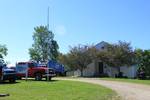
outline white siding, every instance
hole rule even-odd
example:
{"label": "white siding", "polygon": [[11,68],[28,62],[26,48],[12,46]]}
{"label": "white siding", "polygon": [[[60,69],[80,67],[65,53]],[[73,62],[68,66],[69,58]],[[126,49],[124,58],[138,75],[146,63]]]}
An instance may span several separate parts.
{"label": "white siding", "polygon": [[88,65],[86,69],[83,70],[83,76],[89,77],[94,76],[95,72],[95,63],[93,61],[92,63]]}
{"label": "white siding", "polygon": [[108,74],[109,77],[115,77],[116,73],[117,75],[118,73],[117,69],[112,67],[106,66],[104,68],[104,73]]}
{"label": "white siding", "polygon": [[136,77],[137,67],[138,66],[134,66],[126,67],[128,66],[124,66],[120,68],[120,71],[123,72],[123,75],[129,77],[127,78],[132,78]]}

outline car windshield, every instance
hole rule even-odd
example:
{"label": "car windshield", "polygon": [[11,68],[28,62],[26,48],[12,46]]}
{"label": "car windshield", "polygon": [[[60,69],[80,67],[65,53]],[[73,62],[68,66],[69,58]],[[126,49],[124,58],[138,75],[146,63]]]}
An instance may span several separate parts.
{"label": "car windshield", "polygon": [[20,65],[20,63],[16,65],[16,71],[19,73],[26,73],[27,68],[28,68],[27,64],[23,63],[25,64],[21,63]]}

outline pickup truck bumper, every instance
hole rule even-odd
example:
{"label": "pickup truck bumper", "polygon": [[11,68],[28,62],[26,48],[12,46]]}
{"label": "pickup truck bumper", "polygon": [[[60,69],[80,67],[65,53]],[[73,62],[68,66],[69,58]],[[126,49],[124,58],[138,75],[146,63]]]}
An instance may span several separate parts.
{"label": "pickup truck bumper", "polygon": [[3,76],[3,80],[17,79],[16,78],[16,74],[6,74]]}

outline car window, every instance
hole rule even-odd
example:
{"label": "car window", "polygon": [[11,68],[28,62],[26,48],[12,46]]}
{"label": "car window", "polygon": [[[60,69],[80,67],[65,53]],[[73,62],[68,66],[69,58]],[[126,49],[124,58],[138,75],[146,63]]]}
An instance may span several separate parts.
{"label": "car window", "polygon": [[34,63],[30,63],[28,64],[29,68],[30,68],[34,67]]}

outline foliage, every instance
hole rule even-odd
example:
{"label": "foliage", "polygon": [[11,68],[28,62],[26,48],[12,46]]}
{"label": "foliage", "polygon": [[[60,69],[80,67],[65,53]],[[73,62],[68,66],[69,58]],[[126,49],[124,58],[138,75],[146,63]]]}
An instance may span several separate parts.
{"label": "foliage", "polygon": [[0,68],[2,68],[5,64],[4,60],[1,58],[0,59]]}
{"label": "foliage", "polygon": [[71,58],[72,59],[74,68],[76,68],[80,70],[81,72],[81,77],[83,74],[83,69],[85,69],[89,63],[90,64],[96,57],[96,52],[97,54],[96,50],[97,51],[95,47],[91,45],[80,45],[76,46],[72,48],[71,49],[69,55]]}
{"label": "foliage", "polygon": [[0,58],[2,58],[7,55],[7,53],[8,49],[7,49],[6,45],[0,45]]}
{"label": "foliage", "polygon": [[34,28],[33,38],[34,42],[32,46],[33,47],[29,49],[29,52],[31,60],[42,61],[46,61],[52,59],[52,60],[56,60],[56,59],[58,55],[58,49],[59,47],[57,43],[54,39],[54,35],[51,31],[50,32],[46,26],[41,26]]}
{"label": "foliage", "polygon": [[52,55],[52,59],[55,60],[57,59],[59,51],[58,53],[58,51],[59,47],[57,43],[58,42],[54,40],[50,41],[52,42],[51,46],[51,50],[50,48]]}
{"label": "foliage", "polygon": [[[59,62],[63,64],[64,65],[66,66],[64,66],[66,71],[73,70],[76,68],[73,68],[72,64],[71,56],[70,58],[68,54],[65,54],[59,53],[58,58],[57,58]],[[70,67],[71,65],[72,67]]]}
{"label": "foliage", "polygon": [[40,56],[36,49],[32,47],[32,48],[29,49],[30,58],[33,60],[37,61],[38,63],[41,59]]}
{"label": "foliage", "polygon": [[135,64],[135,55],[130,43],[126,42],[119,41],[117,44],[108,44],[107,46],[107,50],[103,51],[99,51],[98,58],[102,61],[109,65],[109,66],[117,68],[120,73],[120,67],[123,66],[130,66],[134,64]]}
{"label": "foliage", "polygon": [[140,61],[141,62],[143,51],[142,49],[135,49],[134,54],[135,52],[136,58],[136,62],[138,65]]}
{"label": "foliage", "polygon": [[64,64],[70,67],[70,69],[74,69],[72,70],[79,69],[81,72],[81,77],[83,74],[83,69],[87,67],[87,65],[91,63],[94,58],[95,56],[96,58],[96,52],[93,52],[97,50],[91,45],[77,45],[79,46],[70,47],[70,49],[69,53],[68,53],[65,55],[61,54],[59,57],[59,60]]}
{"label": "foliage", "polygon": [[145,76],[150,76],[150,50],[136,50],[135,53],[136,51],[136,55],[138,58],[139,72],[141,71],[145,71],[143,72],[147,75]]}

